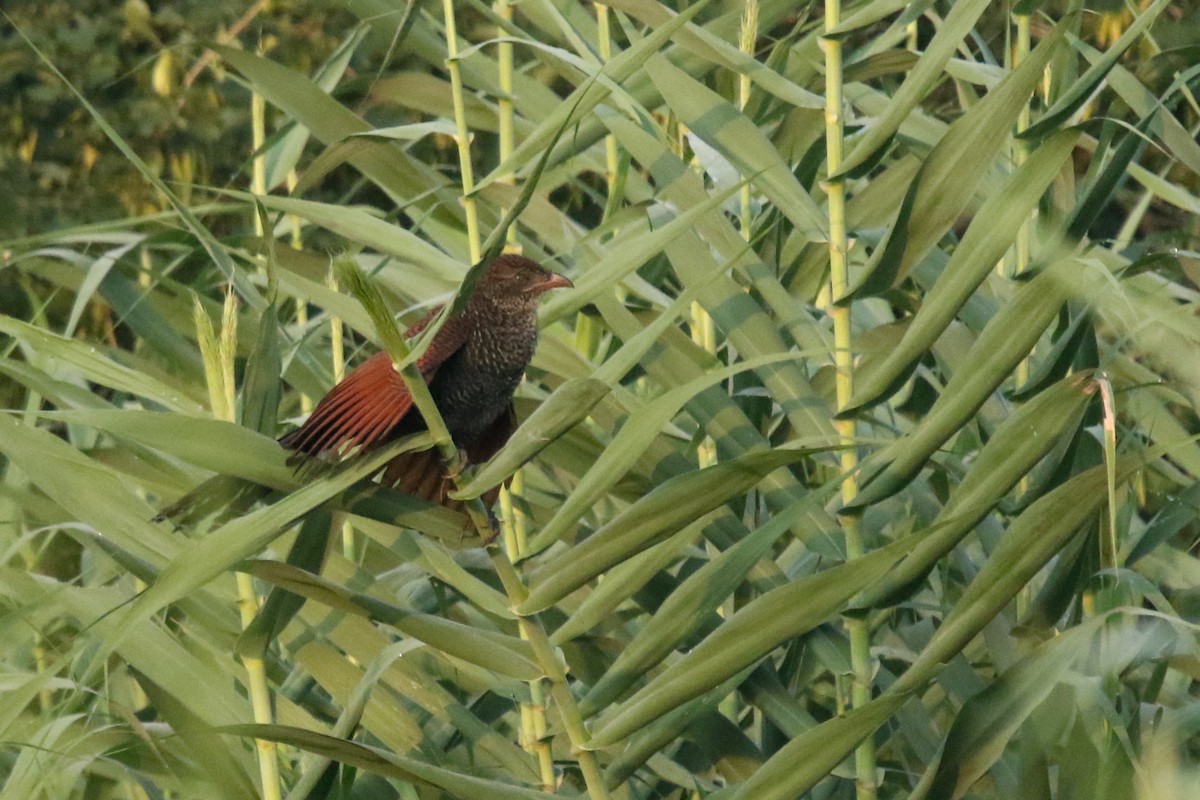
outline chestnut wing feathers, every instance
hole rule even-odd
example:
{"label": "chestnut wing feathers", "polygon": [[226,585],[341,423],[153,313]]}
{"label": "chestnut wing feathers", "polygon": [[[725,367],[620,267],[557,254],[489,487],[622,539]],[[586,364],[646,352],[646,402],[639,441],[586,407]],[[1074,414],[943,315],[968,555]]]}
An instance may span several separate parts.
{"label": "chestnut wing feathers", "polygon": [[[303,425],[279,439],[284,447],[311,456],[340,455],[353,447],[367,448],[386,439],[413,407],[413,400],[400,374],[395,370],[387,353],[382,351],[367,359],[323,398]],[[416,364],[428,384],[441,365],[466,343],[470,328],[462,318],[452,318],[444,324]],[[440,311],[440,307],[434,309],[405,332],[406,338],[412,338],[428,327]]]}

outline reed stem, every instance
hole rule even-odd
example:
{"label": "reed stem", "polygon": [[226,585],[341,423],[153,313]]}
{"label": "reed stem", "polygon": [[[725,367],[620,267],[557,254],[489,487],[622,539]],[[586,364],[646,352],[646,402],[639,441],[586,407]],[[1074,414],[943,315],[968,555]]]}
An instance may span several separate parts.
{"label": "reed stem", "polygon": [[[1034,217],[1032,213],[1022,223],[1017,233],[1013,251],[1013,277],[1021,276],[1029,267],[1031,252],[1031,237]],[[1016,31],[1011,67],[1014,69],[1028,57],[1031,47],[1030,17],[1026,15],[1014,15]],[[1015,137],[1013,144],[1014,170],[1019,168],[1027,159],[1029,154],[1028,142]],[[1032,98],[1021,107],[1016,125],[1016,132],[1020,133],[1030,127]],[[1019,388],[1028,382],[1030,359],[1028,355],[1018,363],[1015,374],[1015,385]],[[1019,594],[1017,600],[1018,611],[1022,612],[1030,599],[1030,587],[1025,586]],[[1017,494],[1024,494],[1030,486],[1029,476],[1025,475],[1018,481]]]}
{"label": "reed stem", "polygon": [[[342,320],[335,315],[330,314],[330,341],[331,363],[335,385],[341,382],[345,376],[345,359],[344,330]],[[353,526],[348,519],[342,522],[341,531],[342,550],[345,558],[353,563],[356,562],[356,547]],[[326,281],[328,288],[334,291],[338,291],[338,283],[336,275],[332,269],[327,274]]]}
{"label": "reed stem", "polygon": [[[529,681],[530,703],[520,703],[521,745],[535,757],[543,791],[554,791],[556,780],[553,759],[547,735],[546,712],[542,680]],[[499,161],[505,163],[515,148],[513,89],[513,46],[511,42],[503,41],[498,44],[498,66],[501,95],[498,101]],[[515,498],[521,495],[523,487],[522,470],[517,470],[507,486],[501,488],[499,499],[505,552],[510,561],[516,561],[526,552],[527,526],[525,517]],[[520,247],[517,241],[517,228],[513,224],[506,232],[506,252],[520,252]],[[503,20],[512,21],[513,11],[508,0],[496,0],[495,11]],[[515,184],[515,176],[510,173],[500,178],[504,183]],[[525,639],[525,626],[519,626],[519,634]]]}
{"label": "reed stem", "polygon": [[[215,418],[230,422],[236,422],[236,391],[233,368],[237,337],[237,310],[234,296],[231,291],[226,297],[219,341],[206,312],[197,299],[194,314],[213,414]],[[242,661],[246,671],[253,718],[256,723],[266,725],[273,724],[273,713],[270,691],[263,658],[242,654]],[[281,800],[282,792],[278,761],[278,745],[271,741],[256,739],[255,743],[264,800]],[[257,613],[259,600],[250,575],[238,572],[236,576],[238,608],[243,629],[248,627]]]}
{"label": "reed stem", "polygon": [[450,75],[456,127],[456,141],[459,155],[461,182],[463,194],[462,202],[465,212],[470,260],[473,265],[481,259],[481,245],[476,202],[473,196],[474,184],[469,132],[467,126],[461,73],[458,61],[458,49],[453,0],[443,0],[447,52],[446,67]]}
{"label": "reed stem", "polygon": [[[848,286],[847,239],[845,218],[846,190],[844,178],[840,176],[828,179],[825,185],[828,202],[830,271],[830,314],[834,332],[837,406],[841,408],[849,402],[853,391],[853,361],[851,303],[839,303]],[[828,175],[836,176],[843,161],[844,121],[843,116],[843,52],[840,40],[828,38],[821,41],[825,56],[826,98],[825,119]],[[872,673],[868,622],[864,619],[846,617],[845,625],[850,641],[852,679],[851,704],[856,709],[870,702]],[[844,504],[854,500],[858,494],[857,476],[858,456],[855,448],[857,428],[854,418],[835,422],[841,446],[840,464],[843,476],[841,495]],[[869,737],[855,750],[856,794],[857,800],[869,800],[877,794],[874,741]],[[845,539],[847,560],[854,560],[865,554],[858,515],[844,513],[840,517]],[[839,24],[841,16],[840,0],[825,0],[825,31]]]}
{"label": "reed stem", "polygon": [[[264,96],[257,92],[252,92],[251,99],[252,147],[254,155],[252,159],[252,193],[261,196],[267,194],[265,155],[262,151],[265,143],[265,119],[266,109]],[[255,231],[257,236],[262,237],[265,233],[260,215],[255,210],[253,214]]]}
{"label": "reed stem", "polygon": [[[754,56],[758,29],[758,0],[748,0],[743,17],[739,42],[742,52],[752,57]],[[740,232],[745,240],[749,241],[751,237],[751,191],[749,182],[745,182],[740,191]],[[749,74],[738,74],[738,87],[737,100],[738,108],[744,113],[749,101],[751,86]]]}

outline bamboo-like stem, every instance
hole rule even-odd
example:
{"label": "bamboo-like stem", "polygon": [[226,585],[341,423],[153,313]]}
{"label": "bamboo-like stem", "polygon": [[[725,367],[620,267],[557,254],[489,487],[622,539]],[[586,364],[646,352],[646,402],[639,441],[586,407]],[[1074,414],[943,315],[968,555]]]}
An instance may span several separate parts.
{"label": "bamboo-like stem", "polygon": [[[758,30],[758,0],[748,0],[743,17],[739,42],[741,51],[753,58]],[[746,241],[751,240],[751,194],[750,185],[747,181],[740,189],[740,232]],[[744,113],[748,103],[751,89],[751,81],[748,74],[743,73],[738,75],[738,87],[737,100],[738,108]]]}
{"label": "bamboo-like stem", "polygon": [[[609,200],[609,207],[612,208],[613,196],[617,186],[619,162],[616,137],[610,133],[605,138],[606,182]],[[602,61],[606,64],[610,60],[612,55],[610,22],[609,17],[609,8],[606,4],[594,3],[597,16],[597,25],[599,52]]]}
{"label": "bamboo-like stem", "polygon": [[[529,681],[530,695],[528,710],[533,739],[532,745],[537,758],[543,791],[554,791],[556,780],[550,742],[547,738],[548,732],[546,703],[542,680]],[[519,628],[521,637],[527,639],[526,625]]]}
{"label": "bamboo-like stem", "polygon": [[[248,676],[253,717],[256,723],[268,725],[273,723],[273,714],[264,661],[256,656],[243,655],[242,660]],[[263,787],[263,800],[280,800],[282,795],[278,761],[278,745],[271,741],[256,739],[255,741]],[[258,598],[250,575],[238,572],[236,577],[239,600],[239,609],[243,629],[249,626],[258,611]]]}
{"label": "bamboo-like stem", "polygon": [[[537,679],[529,681],[530,703],[520,703],[521,744],[536,760],[543,791],[554,791],[556,780],[553,757],[547,735],[546,712],[542,681]],[[498,102],[499,158],[501,163],[506,162],[515,148],[513,89],[513,44],[504,40],[498,44],[498,63],[500,95]],[[523,487],[522,471],[518,470],[513,476],[508,486],[501,488],[499,499],[505,552],[510,562],[519,558],[526,552],[527,526],[523,512],[513,498],[521,495]],[[517,229],[515,225],[506,230],[506,251],[519,253],[520,247],[517,241]],[[508,0],[496,0],[495,11],[502,19],[511,21],[514,14]],[[501,179],[507,183],[515,183],[515,175],[509,174]],[[525,638],[525,625],[519,627],[520,637]]]}
{"label": "bamboo-like stem", "polygon": [[[299,251],[303,249],[303,242],[302,223],[300,217],[294,214],[289,214],[288,219],[290,230],[290,242],[292,249]],[[307,328],[309,318],[307,302],[302,298],[297,298],[295,313],[297,325],[301,331]],[[310,414],[314,407],[313,399],[305,393],[301,393],[300,400],[301,413],[305,415]],[[298,176],[295,169],[291,169],[288,174],[286,183],[289,193],[293,193],[298,183]]]}
{"label": "bamboo-like stem", "polygon": [[[236,414],[236,391],[233,375],[233,363],[236,350],[237,331],[236,301],[231,291],[226,297],[219,342],[206,313],[197,299],[195,318],[214,418],[234,423]],[[273,720],[272,702],[264,662],[259,656],[242,655],[242,661],[247,673],[253,720],[259,724],[271,724]],[[255,739],[264,800],[280,800],[282,793],[278,761],[278,745],[272,741]],[[258,597],[250,575],[238,572],[236,576],[239,612],[243,630],[249,626],[258,611]]]}
{"label": "bamboo-like stem", "polygon": [[456,141],[458,149],[463,197],[462,202],[465,210],[470,260],[473,265],[481,259],[481,245],[476,204],[473,194],[474,184],[469,135],[466,120],[462,80],[458,59],[458,49],[453,0],[443,0],[447,53],[446,66],[451,78],[452,98],[455,115],[456,131]]}
{"label": "bamboo-like stem", "polygon": [[[1032,226],[1032,217],[1025,220],[1018,231],[1015,246],[1015,262],[1014,275],[1021,275],[1029,266]],[[1028,57],[1031,45],[1030,16],[1015,16],[1016,32],[1015,49],[1012,63],[1014,69]],[[1014,163],[1018,167],[1028,159],[1028,145],[1023,139],[1016,139],[1014,146]],[[1021,107],[1017,122],[1017,133],[1023,132],[1029,127],[1031,119],[1031,106],[1027,103]],[[1023,372],[1028,373],[1028,360],[1022,360]],[[1022,383],[1027,375],[1019,378]]]}
{"label": "bamboo-like stem", "polygon": [[[759,0],[747,0],[740,25],[739,50],[753,59],[758,36],[759,14]],[[739,230],[744,240],[748,242],[752,239],[751,193],[750,181],[744,181],[739,191]],[[751,81],[748,73],[738,73],[736,88],[736,103],[739,110],[744,114],[748,105],[751,91]],[[739,718],[738,694],[734,692],[721,700],[718,711],[728,719],[736,723]],[[715,464],[717,460],[715,440],[706,436],[701,446],[699,464],[701,468]],[[701,344],[711,353],[716,353],[715,332],[711,315],[704,314],[703,340]],[[729,619],[738,611],[736,594],[728,596],[722,605],[721,614],[724,619]],[[693,304],[693,309],[698,308],[698,304]]]}
{"label": "bamboo-like stem", "polygon": [[[830,272],[830,313],[834,332],[837,406],[841,409],[850,401],[853,388],[853,360],[850,303],[838,304],[848,285],[847,238],[845,219],[846,192],[844,178],[835,177],[824,184],[828,200]],[[822,39],[825,58],[826,95],[825,119],[828,175],[835,176],[842,164],[844,129],[842,80],[843,45],[836,38]],[[871,677],[870,634],[866,619],[846,617],[845,624],[850,641],[852,677],[851,704],[857,709],[871,700]],[[844,446],[840,458],[842,473],[841,497],[844,503],[852,501],[858,494],[856,473],[858,458],[855,448],[857,429],[855,419],[836,421],[840,444]],[[876,766],[873,740],[869,737],[855,750],[856,792],[857,800],[868,800],[876,796]],[[861,557],[865,551],[857,515],[841,515],[840,519],[844,533],[848,561]],[[839,24],[841,16],[840,0],[825,0],[825,31]]]}
{"label": "bamboo-like stem", "polygon": [[[515,147],[513,90],[513,44],[509,41],[503,41],[498,44],[498,64],[500,95],[498,99],[499,157],[501,163],[505,162]],[[507,21],[512,21],[513,13],[509,0],[497,0],[495,9],[498,16]],[[517,242],[517,226],[510,226],[506,233],[506,238],[509,246],[515,246]],[[513,184],[516,178],[510,174],[501,178],[502,182]]]}
{"label": "bamboo-like stem", "polygon": [[[622,191],[620,176],[620,162],[616,137],[610,133],[604,137],[605,163],[606,201],[603,216],[605,222],[619,207],[619,195]],[[577,314],[575,321],[575,349],[589,359],[595,358],[602,339],[602,326],[597,320],[586,314]],[[607,64],[612,57],[612,48],[609,6],[599,3],[593,3],[597,20],[597,48],[602,64]],[[616,291],[622,291],[619,286]]]}
{"label": "bamboo-like stem", "polygon": [[[600,766],[593,752],[587,748],[588,736],[580,711],[567,683],[565,671],[537,615],[520,617],[521,637],[529,641],[540,666],[547,675],[551,684],[551,692],[587,787],[589,797],[593,800],[607,799],[609,795]],[[516,607],[528,597],[528,591],[511,561],[499,549],[491,548],[489,552],[498,575],[512,604]]]}
{"label": "bamboo-like stem", "polygon": [[[513,89],[513,46],[511,42],[503,41],[498,44],[498,81],[501,94],[498,100],[499,158],[501,163],[506,162],[515,148]],[[501,487],[500,495],[501,521],[506,551],[511,559],[517,560],[524,552],[525,520],[520,510],[513,501],[513,494],[519,494],[521,489],[520,471],[517,471],[508,487]],[[509,0],[496,0],[495,11],[502,20],[511,21],[514,15]],[[517,230],[515,225],[507,229],[505,251],[510,252],[519,252],[520,248],[517,242]],[[527,747],[532,753],[533,741],[532,719],[526,707],[522,706],[522,719],[529,721],[529,727],[523,729]],[[501,181],[511,185],[515,183],[515,174],[502,175]]]}
{"label": "bamboo-like stem", "polygon": [[[332,370],[335,384],[340,383],[345,377],[345,361],[344,328],[341,319],[335,315],[330,314],[330,345]],[[352,563],[356,563],[356,549],[353,525],[347,518],[342,522],[341,535],[343,556]],[[326,283],[329,289],[336,292],[338,288],[338,283],[336,275],[332,269],[326,275]]]}
{"label": "bamboo-like stem", "polygon": [[1114,570],[1119,566],[1118,525],[1119,514],[1116,493],[1116,410],[1115,397],[1111,381],[1106,377],[1100,377],[1097,382],[1099,385],[1103,409],[1102,424],[1107,484],[1108,505],[1107,530],[1100,537],[1099,557],[1101,570]]}
{"label": "bamboo-like stem", "polygon": [[[1014,245],[1013,277],[1019,276],[1027,271],[1030,262],[1033,219],[1032,214],[1021,223]],[[1028,57],[1031,46],[1030,18],[1026,15],[1016,15],[1015,19],[1016,35],[1012,58],[1013,70]],[[1013,144],[1014,167],[1018,168],[1028,159],[1028,144],[1018,137]],[[1022,387],[1029,380],[1029,355],[1018,363],[1015,375],[1016,387]],[[1018,116],[1015,132],[1020,133],[1029,127],[1031,120],[1030,101],[1023,105]],[[1023,612],[1030,598],[1030,587],[1025,586],[1018,595],[1017,601],[1018,613]],[[1017,490],[1019,494],[1024,494],[1029,488],[1029,478],[1027,474],[1019,480]]]}
{"label": "bamboo-like stem", "polygon": [[[266,112],[265,99],[259,92],[252,92],[251,99],[252,147],[254,155],[252,159],[252,190],[255,195],[261,196],[267,194],[265,156],[262,151],[265,143],[265,116]],[[257,213],[253,213],[256,236],[262,237],[265,233],[261,216]]]}
{"label": "bamboo-like stem", "polygon": [[[340,382],[345,376],[344,330],[342,322],[335,314],[330,316],[330,334],[332,367],[335,382]],[[333,291],[338,291],[338,281],[332,270],[327,275],[327,287]]]}

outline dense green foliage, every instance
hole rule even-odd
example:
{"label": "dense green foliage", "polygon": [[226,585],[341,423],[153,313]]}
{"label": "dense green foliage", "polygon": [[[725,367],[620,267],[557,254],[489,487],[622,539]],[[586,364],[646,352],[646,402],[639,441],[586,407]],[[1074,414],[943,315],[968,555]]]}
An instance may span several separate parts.
{"label": "dense green foliage", "polygon": [[[1200,792],[1199,358],[1200,342],[1200,9],[1192,2],[1021,4],[1034,47],[1026,52],[1010,9],[987,1],[845,3],[842,76],[828,72],[820,8],[765,0],[748,38],[740,2],[612,1],[607,41],[592,3],[524,0],[509,23],[484,3],[455,3],[464,102],[456,105],[441,4],[356,2],[243,5],[224,3],[15,3],[3,28],[0,156],[0,530],[0,775],[3,798],[270,798],[271,762],[294,798],[852,798],[1189,798]],[[344,324],[351,364],[387,338],[374,297],[405,321],[457,290],[471,262],[470,214],[488,238],[524,193],[512,244],[576,281],[544,305],[542,344],[517,398],[523,426],[500,456],[458,482],[473,497],[520,471],[503,537],[485,547],[466,516],[409,499],[370,481],[397,448],[431,445],[426,435],[298,477],[274,441],[335,381]],[[829,240],[841,211],[825,190],[845,185],[849,290],[831,298]],[[846,140],[841,170],[829,175],[826,76],[843,87]],[[849,309],[854,386],[846,403],[835,392],[836,309]],[[333,263],[370,278],[339,294],[328,285]],[[266,139],[255,153],[251,91],[265,101]],[[470,130],[471,177],[459,165],[456,112]],[[504,159],[503,104],[512,99],[516,151]],[[862,465],[845,474],[847,418]],[[514,45],[510,96],[497,36]],[[267,192],[253,193],[255,156]]]}

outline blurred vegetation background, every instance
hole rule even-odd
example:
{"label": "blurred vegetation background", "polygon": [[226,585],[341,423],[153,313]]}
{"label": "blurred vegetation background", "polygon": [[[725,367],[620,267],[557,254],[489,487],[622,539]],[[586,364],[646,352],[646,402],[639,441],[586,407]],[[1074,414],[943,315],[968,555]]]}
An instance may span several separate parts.
{"label": "blurred vegetation background", "polygon": [[[612,0],[253,2],[9,0],[0,27],[0,672],[0,798],[739,798],[1188,798],[1200,796],[1200,446],[1200,101],[1200,3],[1145,0],[783,2]],[[300,482],[274,441],[382,337],[366,310],[380,299],[402,324],[454,293],[488,236],[571,275],[578,287],[546,303],[542,346],[517,399],[523,426],[504,454],[459,482],[473,496],[515,475],[499,507],[505,535],[484,547],[463,515],[418,503],[370,481],[397,444]],[[379,294],[337,288],[359,272]]]}

